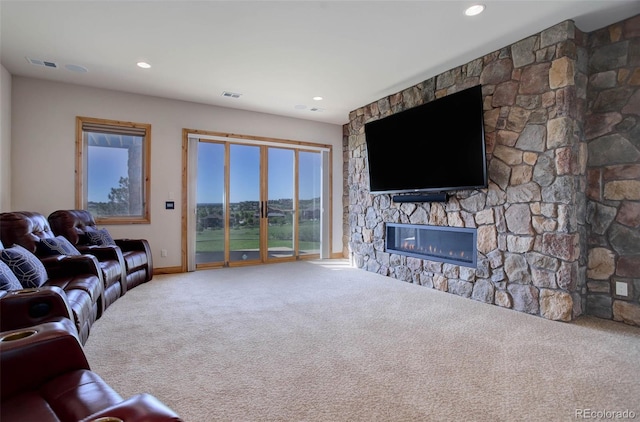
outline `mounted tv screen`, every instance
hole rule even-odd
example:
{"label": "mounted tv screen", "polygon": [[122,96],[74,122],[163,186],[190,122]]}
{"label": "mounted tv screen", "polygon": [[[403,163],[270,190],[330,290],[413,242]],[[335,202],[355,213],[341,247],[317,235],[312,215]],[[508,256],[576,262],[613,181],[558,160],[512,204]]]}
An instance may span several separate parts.
{"label": "mounted tv screen", "polygon": [[483,108],[481,84],[432,101],[428,103],[365,124],[365,131],[368,160],[370,188],[371,193],[428,193],[481,188],[487,187],[487,171],[485,151]]}

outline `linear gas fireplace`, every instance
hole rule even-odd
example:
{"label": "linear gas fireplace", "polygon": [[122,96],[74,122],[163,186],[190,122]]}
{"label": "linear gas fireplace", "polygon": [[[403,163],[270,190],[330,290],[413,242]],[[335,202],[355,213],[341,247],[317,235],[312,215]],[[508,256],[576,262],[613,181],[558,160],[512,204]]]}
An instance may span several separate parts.
{"label": "linear gas fireplace", "polygon": [[477,230],[473,228],[443,227],[438,226],[386,223],[386,230],[385,251],[430,260],[456,264],[475,268],[477,259],[476,247],[477,243]]}

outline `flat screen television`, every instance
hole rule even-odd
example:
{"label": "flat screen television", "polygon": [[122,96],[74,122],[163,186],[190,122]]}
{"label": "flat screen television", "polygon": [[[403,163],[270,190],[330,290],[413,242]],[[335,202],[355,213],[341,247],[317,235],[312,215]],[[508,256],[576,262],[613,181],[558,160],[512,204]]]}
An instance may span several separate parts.
{"label": "flat screen television", "polygon": [[431,193],[482,188],[487,187],[487,169],[485,151],[482,86],[478,85],[365,124],[366,147],[367,147],[370,192],[374,194],[389,193]]}

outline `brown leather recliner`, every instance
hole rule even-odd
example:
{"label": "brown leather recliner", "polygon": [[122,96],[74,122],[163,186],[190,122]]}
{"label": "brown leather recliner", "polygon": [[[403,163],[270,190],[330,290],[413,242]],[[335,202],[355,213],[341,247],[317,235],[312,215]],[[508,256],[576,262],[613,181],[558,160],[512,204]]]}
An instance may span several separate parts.
{"label": "brown leather recliner", "polygon": [[0,420],[7,422],[37,421],[44,422],[113,421],[139,422],[182,421],[177,414],[150,394],[138,394],[125,401],[98,375],[91,370],[81,346],[73,332],[74,328],[69,319],[61,319],[27,328],[0,333],[0,364],[2,368],[0,375]]}
{"label": "brown leather recliner", "polygon": [[[115,244],[120,248],[125,265],[127,290],[151,280],[153,276],[153,264],[151,252],[149,244],[146,239],[114,239]],[[88,232],[99,232],[95,220],[90,212],[85,210],[58,210],[49,215],[48,219],[52,229],[56,235],[61,235],[65,237],[72,243],[82,250],[90,245]]]}
{"label": "brown leather recliner", "polygon": [[[6,247],[15,243],[24,247],[41,258],[38,242],[43,238],[52,238],[58,236],[51,227],[47,218],[43,215],[35,212],[20,211],[0,214],[0,238]],[[124,276],[124,263],[117,247],[97,247],[77,249],[82,253],[92,255],[97,258],[102,275],[102,280],[104,284],[104,310],[126,292],[126,284]]]}
{"label": "brown leather recliner", "polygon": [[[45,285],[42,287],[8,291],[0,290],[0,330],[4,331],[18,329],[39,323],[53,320],[64,317],[74,321],[80,341],[85,344],[89,336],[91,327],[97,318],[96,311],[89,294],[82,289],[74,287],[68,287],[63,291],[60,287],[53,285]],[[94,283],[101,286],[100,280]]]}
{"label": "brown leather recliner", "polygon": [[[39,258],[46,271],[46,280],[38,286],[8,291],[0,291],[0,329],[5,330],[23,327],[42,322],[58,316],[66,316],[75,322],[79,337],[83,344],[87,340],[91,326],[101,315],[105,307],[104,296],[104,284],[98,261],[91,255],[79,255],[75,256],[57,255]],[[0,218],[0,250],[6,247],[9,251],[14,243],[26,249],[25,254],[34,254],[40,239],[53,235],[51,231],[43,228],[43,224],[49,227],[44,216],[9,213],[1,213]]]}

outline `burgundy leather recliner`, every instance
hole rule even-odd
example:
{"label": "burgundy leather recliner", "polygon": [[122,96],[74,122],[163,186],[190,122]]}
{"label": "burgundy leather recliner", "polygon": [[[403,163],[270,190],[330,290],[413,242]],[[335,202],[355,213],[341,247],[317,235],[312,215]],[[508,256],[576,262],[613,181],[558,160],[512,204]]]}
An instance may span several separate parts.
{"label": "burgundy leather recliner", "polygon": [[[153,261],[150,247],[147,239],[114,239],[115,244],[120,248],[125,267],[126,290],[130,289],[151,280],[153,276]],[[66,238],[80,250],[89,252],[87,248],[94,247],[90,244],[88,232],[98,230],[95,220],[91,213],[86,210],[58,210],[49,215],[48,219],[52,229],[56,235],[61,235]]]}
{"label": "burgundy leather recliner", "polygon": [[74,326],[69,319],[61,319],[26,328],[0,333],[0,364],[2,368],[0,375],[0,420],[7,422],[37,421],[42,422],[72,422],[107,421],[138,422],[181,422],[180,417],[176,413],[150,394],[139,394],[125,400],[107,384],[101,377],[91,370],[81,345],[74,333]]}
{"label": "burgundy leather recliner", "polygon": [[[15,243],[38,255],[39,251],[37,243],[42,238],[48,237],[52,238],[58,235],[51,227],[47,218],[43,215],[36,212],[19,211],[0,214],[0,238],[6,247]],[[91,248],[78,249],[81,253],[96,256],[102,275],[104,298],[104,305],[102,309],[106,310],[108,306],[114,302],[126,292],[126,283],[123,276],[124,272],[124,265],[121,255],[116,247],[95,247]]]}
{"label": "burgundy leather recliner", "polygon": [[[91,326],[101,315],[105,308],[104,299],[104,284],[98,261],[91,255],[82,255],[76,256],[58,255],[56,256],[39,257],[47,272],[47,280],[40,287],[6,291],[0,289],[0,330],[4,331],[37,324],[61,316],[68,317],[75,322],[79,338],[83,344],[88,339]],[[14,244],[18,244],[35,255],[37,251],[37,245],[40,239],[53,236],[45,217],[35,213],[1,213],[0,218],[0,249],[4,247],[9,248]]]}

